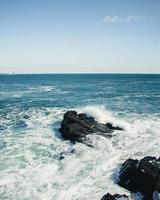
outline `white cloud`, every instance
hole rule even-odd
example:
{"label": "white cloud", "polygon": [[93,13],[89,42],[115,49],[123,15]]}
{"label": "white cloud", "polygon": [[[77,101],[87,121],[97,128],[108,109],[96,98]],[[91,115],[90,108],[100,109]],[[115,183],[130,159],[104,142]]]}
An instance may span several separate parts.
{"label": "white cloud", "polygon": [[144,16],[139,16],[132,15],[124,17],[116,16],[105,16],[103,20],[104,21],[102,21],[97,24],[104,24],[119,23],[123,23],[133,21],[145,21],[147,18]]}

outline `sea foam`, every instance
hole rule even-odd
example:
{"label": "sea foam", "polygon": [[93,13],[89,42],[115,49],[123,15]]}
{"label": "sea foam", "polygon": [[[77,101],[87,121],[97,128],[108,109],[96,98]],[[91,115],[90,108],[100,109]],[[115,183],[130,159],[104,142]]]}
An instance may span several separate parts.
{"label": "sea foam", "polygon": [[[93,148],[89,147],[84,144],[78,143],[74,145],[69,142],[62,139],[58,130],[61,120],[66,109],[58,108],[33,108],[23,111],[16,109],[8,114],[6,119],[1,118],[1,123],[9,128],[5,130],[5,134],[1,134],[1,142],[6,145],[1,149],[0,184],[0,194],[2,199],[10,199],[23,200],[30,199],[35,200],[39,199],[50,200],[54,199],[61,200],[84,200],[91,199],[96,200],[101,198],[106,192],[117,193],[127,193],[126,191],[115,184],[120,164],[129,157],[136,158],[140,158],[147,155],[152,155],[159,156],[159,148],[160,142],[159,138],[160,120],[156,115],[136,115],[128,114],[120,115],[117,113],[106,110],[105,106],[94,105],[90,106],[71,108],[81,112],[85,112],[89,115],[93,116],[97,120],[102,123],[110,122],[123,127],[125,131],[115,131],[113,137],[109,139],[102,136],[92,135],[88,136],[89,141],[93,144]],[[23,130],[19,129],[18,130],[11,128],[14,124],[13,119],[14,121],[23,119],[27,125]],[[59,158],[62,153],[64,154],[64,159],[59,161]],[[74,148],[74,153],[69,152]]]}

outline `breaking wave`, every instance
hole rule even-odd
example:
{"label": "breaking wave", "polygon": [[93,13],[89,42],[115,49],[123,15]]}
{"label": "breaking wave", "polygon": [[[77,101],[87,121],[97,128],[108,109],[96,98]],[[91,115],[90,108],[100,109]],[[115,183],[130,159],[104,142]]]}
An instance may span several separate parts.
{"label": "breaking wave", "polygon": [[[123,161],[130,157],[135,158],[140,158],[147,155],[152,155],[159,156],[159,150],[160,142],[159,137],[160,123],[160,119],[158,115],[130,114],[112,112],[106,109],[105,106],[93,105],[82,107],[74,107],[77,111],[86,113],[94,117],[98,121],[102,123],[110,122],[114,124],[123,127],[125,131],[115,131],[114,136],[110,139],[97,135],[90,135],[89,139],[94,147],[92,148],[80,143],[74,145],[69,142],[62,139],[58,131],[62,117],[66,109],[60,108],[31,108],[27,110],[22,110],[16,109],[6,115],[1,115],[0,127],[6,127],[1,129],[0,146],[1,155],[0,176],[0,195],[2,199],[31,200],[43,199],[48,200],[78,200],[99,199],[108,191],[112,193],[128,193],[126,191],[115,184],[116,176],[119,166]],[[63,153],[64,160],[59,159]],[[70,152],[74,149],[74,153]]]}

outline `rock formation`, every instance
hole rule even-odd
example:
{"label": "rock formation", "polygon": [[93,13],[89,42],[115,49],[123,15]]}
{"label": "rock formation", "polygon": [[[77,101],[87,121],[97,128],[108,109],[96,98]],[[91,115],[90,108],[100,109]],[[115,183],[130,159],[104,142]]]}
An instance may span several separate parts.
{"label": "rock formation", "polygon": [[107,193],[107,194],[103,196],[101,200],[128,200],[129,199],[128,196],[127,196],[123,194],[124,195],[116,194],[112,195],[109,193]]}
{"label": "rock formation", "polygon": [[148,156],[140,160],[136,160],[130,159],[127,160],[123,163],[119,173],[119,180],[118,184],[128,190],[134,192],[140,192],[144,195],[144,199],[150,200],[153,199],[153,196],[157,196],[160,191],[160,157],[158,160],[157,158]]}
{"label": "rock formation", "polygon": [[64,115],[64,117],[61,124],[60,132],[62,133],[62,137],[68,140],[70,140],[74,142],[79,141],[77,142],[82,142],[88,134],[92,134],[94,133],[106,136],[107,137],[111,137],[114,130],[123,130],[123,129],[117,126],[115,127],[111,124],[109,123],[105,124],[99,123],[92,117],[90,117],[83,113],[78,114],[76,111],[67,111]]}

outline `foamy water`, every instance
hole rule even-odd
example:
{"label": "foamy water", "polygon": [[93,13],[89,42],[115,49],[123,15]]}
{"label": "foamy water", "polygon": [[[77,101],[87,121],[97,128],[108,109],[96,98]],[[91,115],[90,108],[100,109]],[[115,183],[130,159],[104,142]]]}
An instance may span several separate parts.
{"label": "foamy water", "polygon": [[[140,158],[146,155],[152,155],[159,156],[159,149],[160,141],[159,139],[160,121],[159,117],[154,116],[126,116],[122,118],[118,117],[116,113],[112,113],[106,110],[101,106],[90,106],[76,109],[79,111],[83,111],[95,117],[98,121],[103,122],[106,120],[112,122],[116,125],[122,125],[126,131],[115,131],[114,136],[110,139],[96,135],[90,135],[89,140],[94,147],[92,148],[80,143],[73,145],[68,141],[62,140],[57,130],[59,124],[65,110],[61,109],[31,109],[26,112],[19,113],[19,117],[23,120],[26,125],[23,129],[17,132],[15,127],[11,126],[1,137],[0,147],[1,151],[0,182],[0,195],[2,199],[14,199],[18,200],[41,199],[47,200],[56,199],[60,200],[91,199],[100,199],[107,191],[112,193],[116,192],[123,193],[129,193],[115,184],[119,165],[128,158]],[[9,114],[8,121],[3,122],[8,124],[10,119],[16,117],[14,112]],[[59,159],[62,152],[65,158],[62,160]],[[70,153],[73,148],[75,153]]]}
{"label": "foamy water", "polygon": [[[122,104],[127,95],[121,96],[121,102],[117,101],[117,96],[112,97],[113,101],[111,104],[106,103],[103,88],[105,83],[98,86],[97,92],[102,88],[103,93],[95,98],[96,88],[93,81],[94,90],[90,90],[84,91],[83,83],[75,85],[73,90],[73,84],[65,85],[57,85],[57,83],[52,85],[38,85],[36,90],[36,85],[28,84],[24,87],[29,89],[26,95],[26,88],[23,92],[23,85],[19,83],[18,86],[12,85],[17,88],[16,92],[3,89],[4,96],[2,97],[0,112],[0,199],[5,200],[96,200],[100,200],[103,195],[108,192],[113,193],[127,194],[131,196],[130,193],[116,184],[119,167],[128,158],[140,158],[150,155],[159,157],[160,138],[160,116],[157,103],[152,100],[157,106],[156,112],[149,112],[151,104],[144,101],[141,106],[144,106],[144,112],[133,111],[137,104],[138,100],[131,98],[132,95],[128,94],[131,99],[127,106]],[[102,123],[110,122],[115,125],[123,127],[125,131],[115,131],[110,139],[97,135],[89,135],[87,141],[94,146],[90,147],[85,144],[79,143],[73,144],[68,141],[63,140],[58,130],[64,113],[70,109],[74,109],[80,112],[84,112],[94,117],[98,121]],[[107,95],[112,82],[111,80],[106,87]],[[140,195],[132,194],[136,199],[140,199]],[[17,95],[21,95],[13,99],[12,95]],[[103,103],[98,103],[100,98]],[[83,92],[79,93],[79,87]],[[65,159],[59,159],[63,155]],[[132,112],[128,109],[132,108]],[[12,87],[9,84],[8,88]],[[113,92],[115,87],[112,87]],[[91,81],[90,87],[92,87]]]}

